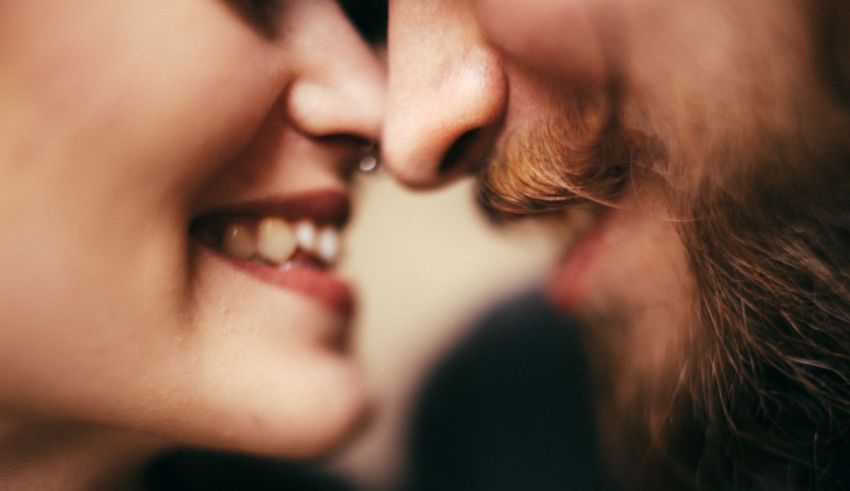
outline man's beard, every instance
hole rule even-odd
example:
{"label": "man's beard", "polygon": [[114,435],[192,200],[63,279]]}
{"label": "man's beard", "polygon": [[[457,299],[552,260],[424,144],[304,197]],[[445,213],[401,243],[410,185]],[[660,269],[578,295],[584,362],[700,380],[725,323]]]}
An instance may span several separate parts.
{"label": "man's beard", "polygon": [[499,143],[477,174],[478,184],[478,200],[484,210],[495,220],[561,210],[570,205],[589,203],[612,205],[638,159],[647,160],[650,153],[659,154],[663,151],[653,140],[635,132],[629,132],[621,125],[616,112],[617,101],[607,94],[593,96],[571,93],[544,118],[516,131]]}
{"label": "man's beard", "polygon": [[[655,183],[666,160],[666,150],[657,137],[627,127],[621,123],[616,100],[612,97],[575,95],[567,98],[553,115],[509,136],[497,148],[478,174],[478,197],[484,211],[497,222],[535,215],[554,213],[573,207],[590,208],[598,212],[607,207],[620,207],[622,196],[633,191],[636,182]],[[602,443],[614,472],[626,474],[640,472],[659,484],[657,467],[676,464],[661,461],[667,453],[666,439],[674,436],[666,421],[675,420],[678,428],[682,420],[678,413],[683,405],[676,395],[685,350],[676,330],[684,332],[685,326],[675,325],[673,333],[645,332],[639,319],[647,307],[614,293],[601,304],[583,311],[581,318],[593,376],[591,384]],[[647,340],[669,352],[663,361],[648,360],[646,346]],[[684,291],[676,291],[677,302],[691,304]],[[635,455],[644,455],[640,466],[634,467]],[[657,452],[655,461],[645,453],[651,449]],[[688,322],[686,315],[676,323]],[[666,319],[659,324],[669,325]]]}
{"label": "man's beard", "polygon": [[[850,153],[847,121],[824,118],[823,124],[802,126],[785,133],[768,128],[732,145],[707,149],[693,164],[697,171],[682,171],[690,179],[676,182],[667,145],[649,132],[626,127],[613,100],[576,97],[555,117],[507,138],[479,175],[479,200],[495,218],[550,212],[583,202],[615,207],[624,191],[660,182],[669,212],[676,217],[675,231],[685,248],[687,265],[694,287],[687,302],[691,312],[678,321],[674,332],[665,339],[666,360],[649,373],[633,370],[636,351],[633,310],[612,303],[607,311],[595,312],[587,338],[592,358],[604,361],[594,366],[600,424],[612,424],[604,432],[622,435],[608,447],[613,465],[623,467],[636,485],[729,488],[837,486],[850,426],[850,258]],[[676,148],[704,148],[697,135],[682,135]],[[722,160],[728,168],[709,175],[708,164]]]}

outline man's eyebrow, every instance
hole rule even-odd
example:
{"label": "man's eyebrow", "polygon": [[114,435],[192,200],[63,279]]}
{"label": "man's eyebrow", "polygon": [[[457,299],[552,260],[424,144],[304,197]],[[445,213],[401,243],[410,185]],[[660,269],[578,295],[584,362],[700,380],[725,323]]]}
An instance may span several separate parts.
{"label": "man's eyebrow", "polygon": [[339,4],[346,13],[348,17],[365,39],[372,44],[379,44],[386,41],[388,17],[388,4],[387,0],[337,0]]}

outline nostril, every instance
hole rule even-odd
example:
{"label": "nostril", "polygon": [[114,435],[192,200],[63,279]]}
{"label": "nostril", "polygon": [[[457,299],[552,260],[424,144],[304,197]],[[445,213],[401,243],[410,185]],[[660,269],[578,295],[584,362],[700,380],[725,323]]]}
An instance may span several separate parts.
{"label": "nostril", "polygon": [[438,175],[443,176],[455,173],[460,168],[470,159],[470,149],[473,145],[480,131],[479,129],[472,129],[462,134],[449,148],[446,152],[442,161],[438,169]]}

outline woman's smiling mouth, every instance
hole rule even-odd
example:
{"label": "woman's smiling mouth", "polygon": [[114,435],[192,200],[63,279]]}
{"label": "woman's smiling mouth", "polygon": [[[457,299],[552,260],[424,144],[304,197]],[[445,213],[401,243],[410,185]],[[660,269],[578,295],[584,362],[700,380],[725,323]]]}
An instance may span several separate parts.
{"label": "woman's smiling mouth", "polygon": [[190,230],[195,239],[231,264],[265,282],[297,292],[319,301],[341,313],[349,314],[353,306],[353,296],[348,285],[331,275],[330,271],[340,256],[340,233],[348,219],[350,203],[346,193],[328,190],[304,193],[225,207],[204,214],[193,221]]}

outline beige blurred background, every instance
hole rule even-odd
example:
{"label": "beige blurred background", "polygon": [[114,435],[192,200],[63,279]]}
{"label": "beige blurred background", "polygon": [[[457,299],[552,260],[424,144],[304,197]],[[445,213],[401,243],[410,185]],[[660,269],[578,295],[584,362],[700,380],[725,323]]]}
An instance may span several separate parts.
{"label": "beige blurred background", "polygon": [[379,169],[358,179],[354,219],[348,233],[343,272],[357,284],[360,296],[359,312],[355,327],[355,349],[371,380],[377,401],[377,412],[370,428],[332,463],[331,467],[369,490],[392,489],[405,470],[405,441],[410,407],[424,378],[442,353],[462,336],[466,328],[498,300],[538,284],[549,268],[558,250],[557,230],[543,224],[525,223],[504,228],[491,226],[475,207],[471,179],[437,192],[413,192],[402,189]]}

